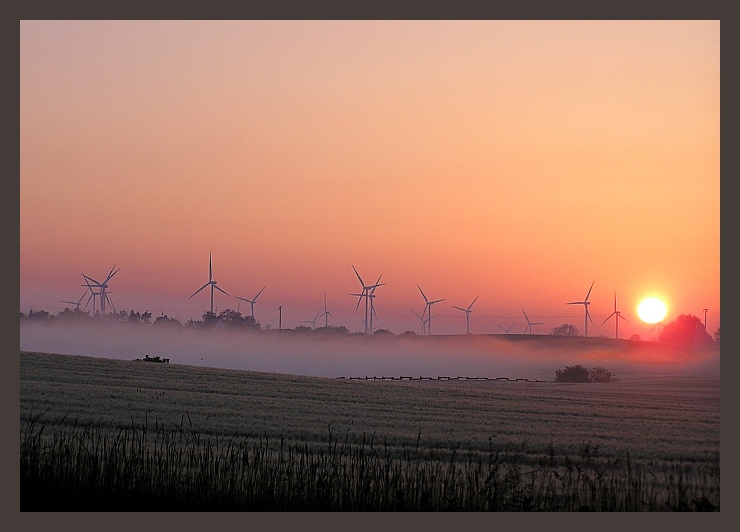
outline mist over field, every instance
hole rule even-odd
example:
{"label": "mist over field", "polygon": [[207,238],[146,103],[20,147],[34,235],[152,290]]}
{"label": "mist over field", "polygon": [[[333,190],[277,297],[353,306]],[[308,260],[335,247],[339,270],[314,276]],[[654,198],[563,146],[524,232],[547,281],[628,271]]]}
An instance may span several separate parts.
{"label": "mist over field", "polygon": [[719,349],[696,352],[675,351],[654,342],[634,342],[595,338],[569,338],[539,335],[401,336],[327,335],[316,332],[300,333],[292,330],[248,333],[221,329],[208,330],[168,329],[126,324],[49,324],[22,322],[20,328],[20,350],[130,360],[148,355],[169,358],[171,363],[197,366],[323,377],[405,376],[420,377],[457,376],[554,380],[556,370],[568,365],[602,366],[619,378],[646,373],[720,375]]}

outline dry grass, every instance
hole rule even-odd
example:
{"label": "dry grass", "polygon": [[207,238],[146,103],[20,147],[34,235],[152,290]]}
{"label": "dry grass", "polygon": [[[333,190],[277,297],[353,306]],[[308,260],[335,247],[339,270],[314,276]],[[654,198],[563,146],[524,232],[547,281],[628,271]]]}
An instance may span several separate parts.
{"label": "dry grass", "polygon": [[148,509],[377,510],[646,510],[719,510],[719,379],[649,379],[643,382],[585,385],[514,383],[367,383],[52,355],[22,353],[21,358],[21,502],[24,509]]}

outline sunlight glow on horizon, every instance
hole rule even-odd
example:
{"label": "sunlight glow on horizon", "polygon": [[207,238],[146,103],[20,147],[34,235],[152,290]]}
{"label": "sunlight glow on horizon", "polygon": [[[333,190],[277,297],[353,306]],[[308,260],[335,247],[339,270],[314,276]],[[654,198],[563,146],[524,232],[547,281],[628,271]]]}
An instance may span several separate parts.
{"label": "sunlight glow on horizon", "polygon": [[[209,301],[205,291],[187,300],[208,279],[208,255],[212,251],[214,280],[231,295],[249,297],[267,285],[254,311],[259,322],[277,327],[277,308],[283,305],[285,327],[315,316],[326,292],[330,311],[351,331],[363,329],[351,293],[359,289],[351,265],[369,279],[382,275],[387,284],[377,294],[378,325],[398,333],[417,329],[423,302],[416,285],[446,302],[438,310],[437,332],[465,332],[465,315],[451,305],[466,307],[478,295],[471,317],[471,332],[495,333],[515,322],[512,332],[524,330],[523,307],[542,334],[566,322],[583,328],[583,313],[564,303],[582,298],[595,278],[590,310],[595,320],[613,312],[613,292],[629,322],[620,324],[620,337],[649,333],[632,309],[653,289],[670,296],[671,318],[709,308],[708,331],[716,330],[720,322],[719,213],[720,160],[719,21],[20,21],[20,306],[57,312],[84,293],[81,274],[103,277],[115,263],[122,269],[110,285],[115,308],[197,318]],[[615,335],[611,323],[589,325],[589,335]],[[218,309],[237,308],[239,301],[215,295]]]}

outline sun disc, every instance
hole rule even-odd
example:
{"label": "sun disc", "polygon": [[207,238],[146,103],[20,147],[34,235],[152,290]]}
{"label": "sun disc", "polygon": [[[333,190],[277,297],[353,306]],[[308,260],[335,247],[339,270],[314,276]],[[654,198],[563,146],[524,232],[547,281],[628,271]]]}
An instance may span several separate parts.
{"label": "sun disc", "polygon": [[638,315],[644,322],[651,323],[657,323],[664,319],[667,312],[665,304],[659,299],[654,297],[643,299],[639,304],[637,310]]}

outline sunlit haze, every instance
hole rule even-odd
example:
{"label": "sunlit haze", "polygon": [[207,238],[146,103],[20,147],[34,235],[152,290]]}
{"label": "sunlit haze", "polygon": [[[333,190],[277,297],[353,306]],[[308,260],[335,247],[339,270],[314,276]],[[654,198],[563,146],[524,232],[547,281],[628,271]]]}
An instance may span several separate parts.
{"label": "sunlit haze", "polygon": [[667,304],[666,324],[684,313],[699,317],[712,335],[720,325],[720,22],[708,21],[20,21],[20,310],[60,311],[85,297],[84,274],[101,282],[116,267],[108,289],[114,309],[165,314],[183,322],[201,317],[211,304],[208,283],[211,253],[213,280],[232,297],[215,290],[214,310],[235,309],[248,316],[255,294],[254,316],[264,328],[335,325],[362,332],[365,305],[353,294],[363,290],[353,266],[366,285],[382,282],[374,293],[374,326],[398,334],[410,330],[420,334],[425,295],[432,302],[432,334],[472,334],[523,333],[531,320],[533,334],[546,334],[566,322],[584,332],[584,305],[569,304],[589,298],[588,336],[615,336],[614,305],[620,310],[619,337],[650,339],[658,332],[636,314],[639,302],[652,295]]}

